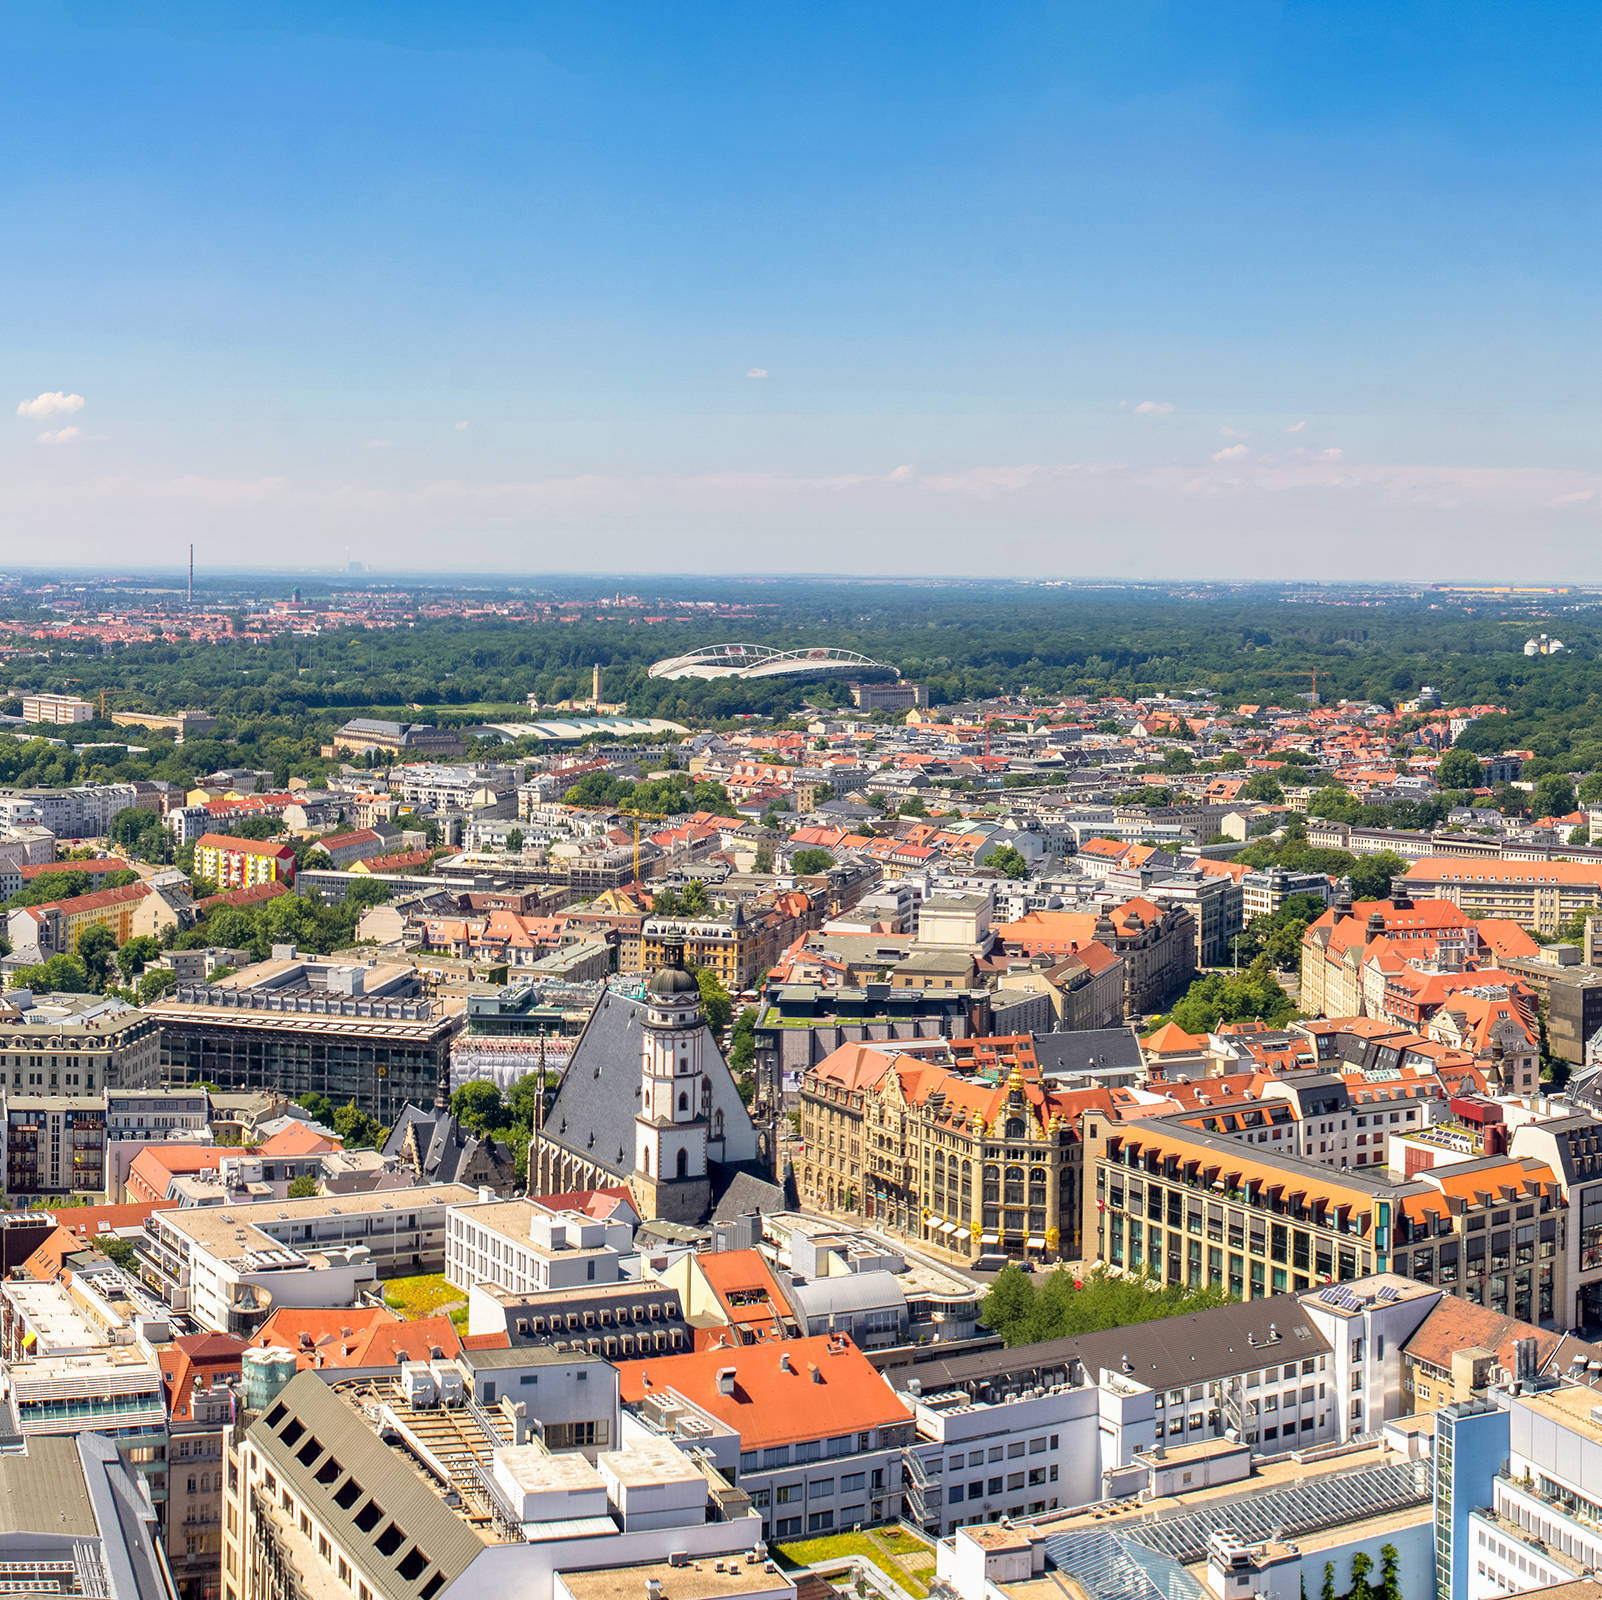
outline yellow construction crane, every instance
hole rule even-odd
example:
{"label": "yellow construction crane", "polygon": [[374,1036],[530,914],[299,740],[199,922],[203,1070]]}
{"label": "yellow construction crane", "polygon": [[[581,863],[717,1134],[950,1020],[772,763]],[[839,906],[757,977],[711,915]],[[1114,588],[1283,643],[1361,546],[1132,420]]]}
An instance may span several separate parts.
{"label": "yellow construction crane", "polygon": [[1316,670],[1279,669],[1282,674],[1288,676],[1309,677],[1311,681],[1311,704],[1315,706],[1319,704],[1318,687],[1318,674]]}
{"label": "yellow construction crane", "polygon": [[106,716],[106,708],[108,696],[113,699],[124,696],[137,693],[137,691],[117,689],[110,690],[102,689],[100,693],[100,719],[104,720]]}
{"label": "yellow construction crane", "polygon": [[640,823],[642,818],[656,820],[665,820],[669,814],[645,811],[629,807],[617,807],[620,813],[633,818],[633,875],[636,886],[640,886],[640,844],[641,840]]}

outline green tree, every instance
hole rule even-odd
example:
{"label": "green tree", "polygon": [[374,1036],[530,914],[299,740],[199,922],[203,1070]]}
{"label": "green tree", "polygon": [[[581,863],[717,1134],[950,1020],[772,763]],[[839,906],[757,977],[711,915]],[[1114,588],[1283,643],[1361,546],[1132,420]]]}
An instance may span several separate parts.
{"label": "green tree", "polygon": [[1240,799],[1274,805],[1283,804],[1285,798],[1283,790],[1276,776],[1270,772],[1256,772],[1245,782],[1240,793]]}
{"label": "green tree", "polygon": [[355,1149],[375,1147],[384,1130],[382,1124],[361,1110],[353,1099],[334,1113],[333,1122],[334,1130],[346,1148]]}
{"label": "green tree", "polygon": [[504,1112],[501,1092],[497,1084],[489,1080],[472,1080],[461,1085],[451,1096],[451,1110],[462,1124],[481,1134],[489,1132],[501,1124]]}
{"label": "green tree", "polygon": [[993,868],[1009,879],[1026,879],[1029,875],[1029,866],[1026,858],[1012,845],[1001,845],[989,853],[983,864]]}
{"label": "green tree", "polygon": [[139,979],[136,991],[137,1002],[142,1006],[150,1004],[161,995],[177,987],[180,981],[177,973],[168,968],[157,968],[146,972]]}
{"label": "green tree", "polygon": [[137,1257],[135,1247],[131,1241],[113,1233],[108,1233],[95,1237],[95,1247],[125,1273],[137,1270]]}
{"label": "green tree", "polygon": [[983,1306],[980,1316],[1011,1345],[1068,1337],[1148,1321],[1228,1303],[1230,1297],[1220,1288],[1162,1284],[1150,1274],[1114,1275],[1099,1266],[1080,1278],[1061,1266],[1038,1280],[1011,1266],[999,1274]]}
{"label": "green tree", "polygon": [[1218,757],[1217,765],[1220,771],[1238,771],[1244,769],[1246,762],[1245,758],[1239,751],[1227,750]]}
{"label": "green tree", "polygon": [[928,815],[927,807],[921,797],[917,795],[910,795],[898,806],[898,815],[907,817],[922,818]]}
{"label": "green tree", "polygon": [[1320,1600],[1337,1600],[1334,1577],[1334,1569],[1333,1562],[1327,1561],[1325,1565],[1323,1581],[1320,1592]]}
{"label": "green tree", "polygon": [[1408,864],[1393,851],[1387,850],[1358,858],[1347,874],[1355,900],[1380,900],[1390,898],[1392,879],[1405,875]]}
{"label": "green tree", "polygon": [[1387,1543],[1381,1547],[1381,1580],[1374,1590],[1376,1600],[1403,1600],[1399,1576],[1399,1552],[1393,1544]]}
{"label": "green tree", "polygon": [[1539,817],[1560,817],[1573,812],[1578,804],[1573,784],[1567,775],[1562,773],[1548,773],[1536,782],[1531,802],[1533,814]]}
{"label": "green tree", "polygon": [[829,851],[817,847],[806,847],[795,852],[790,863],[792,872],[799,876],[822,875],[835,865],[835,858]]}
{"label": "green tree", "polygon": [[159,941],[148,935],[136,935],[128,940],[117,952],[116,960],[125,982],[132,982],[145,968],[152,961],[162,955]]}
{"label": "green tree", "polygon": [[754,1074],[756,1008],[748,1006],[743,1008],[733,1022],[728,1063],[744,1102],[749,1106],[754,1098],[755,1087]]}
{"label": "green tree", "polygon": [[691,968],[700,991],[703,1015],[716,1036],[721,1034],[729,1025],[732,1014],[732,998],[716,973],[710,968],[700,966]]}
{"label": "green tree", "polygon": [[1212,1032],[1219,1024],[1260,1020],[1277,1027],[1296,1015],[1295,1004],[1274,977],[1266,954],[1258,956],[1245,971],[1234,975],[1217,971],[1195,980],[1171,1013],[1171,1021],[1187,1032],[1198,1034]]}
{"label": "green tree", "polygon": [[774,853],[771,845],[764,843],[759,847],[755,853],[753,864],[753,871],[759,874],[771,874],[774,869]]}
{"label": "green tree", "polygon": [[524,836],[521,829],[515,828],[508,833],[506,843],[508,851],[515,853],[521,853],[524,843]]}
{"label": "green tree", "polygon": [[83,994],[91,992],[89,976],[84,964],[76,955],[57,953],[41,963],[12,970],[9,987],[28,989],[36,993],[57,992]]}
{"label": "green tree", "polygon": [[86,970],[91,987],[97,991],[104,990],[109,972],[114,969],[117,946],[115,933],[107,925],[95,924],[84,930],[77,941],[76,954]]}
{"label": "green tree", "polygon": [[299,1097],[298,1104],[314,1121],[325,1126],[331,1126],[334,1108],[328,1096],[318,1091],[311,1091]]}
{"label": "green tree", "polygon": [[1021,1335],[1032,1317],[1035,1309],[1036,1291],[1033,1278],[1015,1265],[1009,1265],[998,1274],[984,1300],[981,1309],[981,1321],[1009,1343],[1020,1342],[1014,1335]]}
{"label": "green tree", "polygon": [[1442,790],[1469,790],[1477,787],[1483,782],[1483,768],[1479,760],[1470,750],[1454,747],[1445,752],[1438,763],[1435,774],[1435,782]]}
{"label": "green tree", "polygon": [[654,917],[667,918],[680,916],[683,912],[682,899],[678,891],[669,886],[655,891],[652,896],[651,913]]}
{"label": "green tree", "polygon": [[1373,1566],[1373,1561],[1366,1551],[1359,1550],[1352,1556],[1351,1569],[1351,1580],[1348,1595],[1353,1600],[1367,1600],[1369,1588],[1368,1578]]}
{"label": "green tree", "polygon": [[541,1073],[536,1069],[516,1079],[505,1098],[505,1108],[511,1119],[514,1127],[531,1135],[539,1102],[545,1091]]}
{"label": "green tree", "polygon": [[691,918],[707,917],[711,910],[711,903],[706,884],[698,878],[687,883],[681,893],[680,898],[683,916]]}
{"label": "green tree", "polygon": [[286,1191],[287,1197],[292,1199],[316,1197],[318,1191],[318,1180],[309,1174],[304,1174],[292,1180]]}

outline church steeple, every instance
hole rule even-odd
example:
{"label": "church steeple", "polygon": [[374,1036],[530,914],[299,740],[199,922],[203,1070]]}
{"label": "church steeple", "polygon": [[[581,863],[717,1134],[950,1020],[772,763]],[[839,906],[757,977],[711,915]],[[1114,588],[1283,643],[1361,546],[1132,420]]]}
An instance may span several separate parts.
{"label": "church steeple", "polygon": [[[666,948],[667,962],[648,985],[642,1035],[640,1108],[635,1119],[636,1130],[634,1174],[637,1185],[648,1190],[656,1202],[655,1216],[693,1209],[708,1186],[708,1141],[711,1091],[702,1056],[705,1034],[699,988],[694,976],[684,968],[682,943],[670,943]],[[684,1189],[684,1205],[667,1203],[667,1189]]]}

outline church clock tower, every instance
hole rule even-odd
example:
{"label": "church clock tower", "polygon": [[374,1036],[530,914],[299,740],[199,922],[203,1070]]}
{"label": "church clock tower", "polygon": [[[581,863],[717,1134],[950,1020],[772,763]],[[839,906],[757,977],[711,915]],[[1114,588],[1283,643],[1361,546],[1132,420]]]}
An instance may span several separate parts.
{"label": "church clock tower", "polygon": [[635,1120],[635,1159],[631,1185],[645,1217],[699,1223],[711,1206],[708,1145],[711,1117],[711,1087],[701,1059],[705,1034],[698,983],[683,965],[683,944],[669,944],[666,950],[667,964],[653,977],[646,994],[647,1011],[643,1022],[640,1103]]}

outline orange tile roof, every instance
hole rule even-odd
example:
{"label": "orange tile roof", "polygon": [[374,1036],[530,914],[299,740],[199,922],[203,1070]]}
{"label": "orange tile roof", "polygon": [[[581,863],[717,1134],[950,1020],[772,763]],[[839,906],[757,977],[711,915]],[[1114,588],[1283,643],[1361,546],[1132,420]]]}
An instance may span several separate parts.
{"label": "orange tile roof", "polygon": [[1602,863],[1563,861],[1524,862],[1471,858],[1425,857],[1414,863],[1405,875],[1407,879],[1434,882],[1470,882],[1495,880],[1514,883],[1583,885],[1602,885]]}
{"label": "orange tile roof", "polygon": [[[773,1343],[720,1348],[621,1364],[619,1371],[621,1397],[626,1404],[637,1405],[646,1397],[674,1390],[739,1433],[742,1450],[759,1449],[909,1423],[913,1417],[865,1355],[847,1339],[824,1335]],[[718,1373],[733,1370],[732,1392],[722,1393]]]}
{"label": "orange tile roof", "polygon": [[203,913],[220,906],[231,906],[246,907],[267,901],[294,892],[285,882],[271,881],[225,891],[204,898],[196,902],[197,909]]}
{"label": "orange tile roof", "polygon": [[321,1367],[394,1366],[399,1359],[427,1360],[436,1348],[448,1358],[457,1354],[462,1346],[448,1315],[406,1320],[384,1307],[299,1308],[285,1307],[275,1311],[251,1341],[259,1347],[278,1345],[295,1351],[301,1371]]}
{"label": "orange tile roof", "polygon": [[59,1225],[50,1229],[20,1267],[23,1274],[37,1282],[54,1282],[64,1270],[66,1258],[81,1251],[92,1249],[93,1245],[68,1228]]}
{"label": "orange tile roof", "polygon": [[879,1083],[892,1066],[891,1057],[865,1044],[849,1043],[838,1047],[812,1069],[815,1074],[850,1091],[871,1088]]}
{"label": "orange tile roof", "polygon": [[1449,1373],[1457,1351],[1475,1347],[1492,1350],[1506,1370],[1513,1371],[1513,1347],[1516,1341],[1527,1338],[1536,1340],[1538,1363],[1543,1363],[1562,1341],[1562,1334],[1545,1330],[1454,1295],[1445,1294],[1403,1345],[1406,1355]]}
{"label": "orange tile roof", "polygon": [[327,1154],[343,1149],[342,1141],[319,1134],[306,1124],[297,1122],[281,1129],[252,1149],[254,1154],[277,1158]]}
{"label": "orange tile roof", "polygon": [[30,882],[49,874],[61,872],[82,872],[90,876],[98,876],[120,871],[132,870],[130,862],[116,857],[100,857],[87,860],[61,860],[20,866],[17,870],[24,882]]}
{"label": "orange tile roof", "polygon": [[1207,1044],[1207,1036],[1188,1033],[1173,1022],[1167,1022],[1141,1041],[1142,1048],[1155,1054],[1170,1054],[1193,1053]]}
{"label": "orange tile roof", "polygon": [[697,1264],[730,1323],[737,1327],[765,1330],[770,1337],[784,1337],[786,1320],[794,1321],[794,1312],[765,1258],[755,1249],[704,1252],[696,1258]]}
{"label": "orange tile roof", "polygon": [[70,1229],[86,1240],[102,1233],[141,1226],[153,1212],[173,1208],[178,1202],[164,1200],[71,1208],[56,1213],[59,1225]]}
{"label": "orange tile roof", "polygon": [[226,1333],[204,1332],[180,1337],[159,1352],[159,1361],[171,1419],[181,1421],[190,1420],[193,1394],[197,1386],[206,1387],[206,1380],[239,1378],[241,1370],[241,1357],[247,1347],[244,1341]]}
{"label": "orange tile roof", "polygon": [[293,850],[286,843],[243,838],[232,835],[208,833],[195,842],[197,848],[210,848],[233,853],[269,856],[277,858],[293,858]]}

